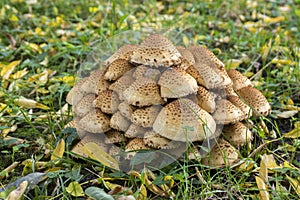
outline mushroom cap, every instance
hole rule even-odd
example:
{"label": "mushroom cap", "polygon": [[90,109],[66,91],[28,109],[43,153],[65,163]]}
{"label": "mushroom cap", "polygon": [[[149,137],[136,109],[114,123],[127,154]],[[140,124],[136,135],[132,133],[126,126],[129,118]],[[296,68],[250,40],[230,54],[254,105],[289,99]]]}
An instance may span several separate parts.
{"label": "mushroom cap", "polygon": [[143,138],[135,138],[130,141],[129,142],[125,147],[125,152],[127,152],[127,154],[125,158],[126,159],[130,159],[134,157],[136,153],[137,152],[130,152],[133,151],[142,150],[146,150],[150,149],[144,142]]}
{"label": "mushroom cap", "polygon": [[264,116],[268,115],[271,111],[271,107],[266,98],[260,91],[255,88],[249,86],[239,89],[237,92],[241,97],[253,110],[253,115],[256,116]]}
{"label": "mushroom cap", "polygon": [[130,120],[131,120],[131,117],[135,109],[134,106],[131,105],[124,101],[125,102],[123,102],[118,105],[118,109],[123,116]]}
{"label": "mushroom cap", "polygon": [[157,67],[170,67],[170,66],[179,64],[181,61],[182,57],[180,53],[170,40],[164,36],[157,34],[153,34],[148,37],[139,45],[137,49],[134,50],[132,55],[131,58],[131,62],[146,65]]}
{"label": "mushroom cap", "polygon": [[195,64],[195,60],[193,54],[187,49],[183,47],[179,46],[177,46],[178,51],[180,52],[183,58],[181,63],[179,64],[179,68],[183,69],[184,70],[185,70],[190,66],[194,64]]}
{"label": "mushroom cap", "polygon": [[244,114],[243,113],[241,110],[229,101],[226,99],[218,99],[216,103],[216,110],[212,115],[215,120],[217,124],[224,124],[235,123],[243,119]]}
{"label": "mushroom cap", "polygon": [[82,128],[79,124],[79,122],[81,118],[80,117],[76,117],[74,118],[70,121],[70,122],[66,124],[64,128],[70,127],[71,128],[75,128],[79,137],[79,138],[83,138],[88,132]]}
{"label": "mushroom cap", "polygon": [[81,89],[81,90],[86,92],[87,93],[99,94],[97,93],[100,91],[106,90],[109,86],[109,82],[104,79],[104,70],[102,70],[98,69],[98,70],[93,71],[84,83],[82,84]]}
{"label": "mushroom cap", "polygon": [[122,142],[126,142],[127,140],[128,139],[124,136],[124,132],[119,131],[112,129],[104,134],[106,135],[105,140],[104,142],[107,144],[118,143]]}
{"label": "mushroom cap", "polygon": [[148,67],[144,65],[141,65],[137,66],[134,73],[133,72],[133,76],[135,79],[144,78],[149,78],[155,81],[156,82],[157,82],[161,74],[161,72],[157,69]]}
{"label": "mushroom cap", "polygon": [[152,148],[159,149],[173,149],[178,147],[183,144],[182,142],[174,141],[171,140],[164,137],[163,137],[157,133],[153,131],[149,131],[145,133],[144,138],[144,143]]}
{"label": "mushroom cap", "polygon": [[125,133],[125,136],[128,138],[137,138],[135,137],[142,138],[144,136],[145,132],[146,132],[149,130],[141,126],[135,124],[131,124],[128,129]]}
{"label": "mushroom cap", "polygon": [[119,98],[118,97],[117,93],[111,90],[106,90],[101,92],[100,92],[97,97],[93,103],[95,107],[100,108],[102,112],[109,114],[113,114],[114,113],[118,110],[118,106],[120,102]]}
{"label": "mushroom cap", "polygon": [[241,120],[248,118],[252,116],[252,111],[250,107],[251,106],[249,106],[239,97],[235,95],[229,95],[228,97],[227,95],[227,100],[228,100],[237,107],[243,112],[244,116]]}
{"label": "mushroom cap", "polygon": [[208,156],[203,159],[203,164],[212,167],[217,167],[215,168],[226,166],[230,166],[234,164],[238,159],[238,154],[235,148],[228,142],[223,139],[219,138],[217,143],[211,150],[208,155]]}
{"label": "mushroom cap", "polygon": [[160,85],[161,97],[166,98],[177,98],[186,96],[193,93],[196,93],[198,89],[197,82],[192,76],[187,73],[182,69],[178,68],[167,68],[162,74],[158,82],[158,85]]}
{"label": "mushroom cap", "polygon": [[202,63],[207,65],[213,68],[224,69],[225,67],[224,63],[217,58],[211,51],[204,46],[192,46],[188,48],[188,49],[194,56],[196,62]]}
{"label": "mushroom cap", "polygon": [[233,83],[233,87],[236,91],[240,89],[248,86],[252,86],[252,84],[250,80],[248,78],[238,71],[234,69],[230,69],[226,71],[228,72],[227,73],[231,79]]}
{"label": "mushroom cap", "polygon": [[84,82],[87,81],[88,77],[85,78],[81,79],[73,86],[73,87],[69,92],[67,95],[66,99],[67,103],[71,105],[75,105],[83,98],[86,93],[84,90],[81,90],[81,87]]}
{"label": "mushroom cap", "polygon": [[161,106],[157,105],[158,106],[150,106],[136,109],[131,116],[131,121],[135,124],[146,128],[148,127],[152,127],[153,124],[155,120],[161,109]]}
{"label": "mushroom cap", "polygon": [[205,111],[192,101],[188,99],[178,99],[168,104],[161,110],[156,119],[153,125],[153,130],[163,136],[171,140],[187,142],[185,141],[201,141],[207,138],[210,138],[215,131],[216,127],[216,123],[210,114]]}
{"label": "mushroom cap", "polygon": [[93,109],[87,114],[79,121],[79,125],[85,130],[92,133],[103,133],[109,130],[110,130],[110,120],[108,116],[102,112],[101,111],[100,109]]}
{"label": "mushroom cap", "polygon": [[117,112],[113,114],[110,120],[110,124],[111,128],[113,128],[120,131],[126,132],[131,123],[131,122],[124,117],[118,110]]}
{"label": "mushroom cap", "polygon": [[118,59],[109,64],[104,74],[104,78],[105,80],[114,81],[116,80],[123,75],[128,71],[134,68],[134,66],[133,65],[129,63],[129,61],[122,59]]}
{"label": "mushroom cap", "polygon": [[224,80],[222,76],[219,74],[213,69],[207,65],[203,63],[196,62],[195,64],[189,67],[186,71],[189,74],[194,78],[195,78],[198,84],[203,86],[209,89],[221,87],[225,87],[223,80]]}
{"label": "mushroom cap", "polygon": [[125,97],[126,102],[132,105],[141,107],[142,106],[156,105],[160,104],[164,102],[160,95],[159,91],[159,87],[156,83],[156,82],[151,79],[147,78],[140,78],[133,82],[123,93],[124,99]]}
{"label": "mushroom cap", "polygon": [[216,95],[214,93],[210,92],[205,88],[201,86],[199,86],[196,96],[197,98],[197,104],[203,109],[209,113],[213,113],[214,112],[216,108],[216,104],[215,101]]}
{"label": "mushroom cap", "polygon": [[129,61],[131,56],[133,52],[137,47],[136,45],[130,44],[126,44],[122,46],[117,50],[117,51],[106,60],[105,59],[104,63],[106,66],[118,59],[123,59]]}
{"label": "mushroom cap", "polygon": [[94,108],[93,104],[93,100],[94,101],[96,97],[95,98],[95,94],[88,94],[82,98],[75,106],[74,104],[74,111],[77,116],[82,117],[85,115]]}
{"label": "mushroom cap", "polygon": [[223,134],[228,141],[232,144],[239,147],[251,142],[253,138],[253,133],[248,129],[246,125],[245,126],[242,122],[238,122],[234,124],[225,125],[223,128]]}
{"label": "mushroom cap", "polygon": [[119,99],[123,101],[124,99],[123,93],[125,89],[129,87],[134,81],[135,79],[130,75],[132,74],[125,74],[125,75],[121,77],[116,81],[109,86],[109,89],[117,93],[119,97]]}

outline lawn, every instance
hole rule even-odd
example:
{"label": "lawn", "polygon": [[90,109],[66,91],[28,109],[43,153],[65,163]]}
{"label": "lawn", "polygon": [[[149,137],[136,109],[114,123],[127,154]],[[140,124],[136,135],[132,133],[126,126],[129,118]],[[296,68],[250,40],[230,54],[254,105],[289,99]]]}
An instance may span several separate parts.
{"label": "lawn", "polygon": [[[300,68],[300,0],[265,1],[261,0],[221,1],[157,1],[148,0],[144,1],[114,0],[106,2],[98,0],[57,0],[53,1],[41,0],[1,0],[0,5],[0,82],[0,199],[85,199],[89,197],[96,199],[268,199],[300,199]],[[266,117],[252,118],[254,138],[251,146],[241,147],[240,161],[235,166],[212,169],[206,167],[197,160],[192,161],[184,157],[168,166],[155,171],[148,169],[127,173],[110,168],[98,158],[94,159],[77,156],[70,150],[77,136],[75,129],[65,127],[73,118],[72,107],[66,103],[66,96],[76,82],[90,70],[89,63],[95,55],[102,57],[110,55],[122,44],[125,38],[136,43],[141,42],[135,40],[136,34],[142,34],[150,29],[162,33],[168,33],[176,43],[186,46],[191,45],[205,45],[221,60],[225,63],[227,69],[237,69],[249,78],[257,89],[265,95],[272,108],[271,114]]]}

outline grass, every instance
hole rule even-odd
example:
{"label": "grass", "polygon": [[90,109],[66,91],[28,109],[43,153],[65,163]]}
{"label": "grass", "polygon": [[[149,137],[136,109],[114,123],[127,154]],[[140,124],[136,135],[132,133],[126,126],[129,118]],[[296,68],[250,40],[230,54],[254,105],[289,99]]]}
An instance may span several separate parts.
{"label": "grass", "polygon": [[[33,172],[47,172],[47,178],[32,185],[31,189],[25,192],[24,199],[70,199],[75,198],[69,188],[70,183],[78,182],[84,190],[94,185],[106,192],[112,191],[114,183],[126,195],[131,193],[143,200],[142,194],[146,190],[148,199],[164,199],[152,187],[146,184],[146,175],[158,187],[165,184],[171,187],[176,199],[212,199],[216,198],[233,199],[262,199],[255,177],[259,175],[259,168],[264,154],[273,155],[278,165],[284,166],[268,171],[267,192],[272,199],[298,199],[300,194],[299,190],[300,160],[300,145],[298,137],[288,138],[283,135],[292,130],[299,119],[299,112],[292,116],[278,117],[284,111],[300,109],[300,82],[300,53],[299,44],[300,10],[299,1],[235,1],[193,1],[186,3],[171,1],[165,3],[148,0],[143,2],[139,1],[117,0],[105,2],[94,0],[67,1],[57,0],[52,2],[43,0],[38,1],[8,0],[0,2],[0,65],[1,69],[0,106],[0,128],[1,132],[0,147],[0,186],[7,185]],[[255,126],[253,130],[255,137],[250,153],[246,147],[240,149],[245,167],[209,169],[198,163],[184,159],[164,168],[154,172],[155,179],[145,172],[135,176],[108,169],[100,163],[89,159],[78,158],[67,150],[76,134],[71,130],[64,130],[64,126],[72,119],[72,112],[70,107],[66,109],[65,98],[74,83],[74,78],[81,64],[100,41],[128,30],[137,30],[148,27],[175,31],[181,44],[205,44],[229,67],[236,67],[251,78],[257,88],[263,92],[272,106],[274,112],[266,118],[254,118]],[[56,147],[58,141],[63,138],[66,140],[66,153],[57,162],[50,159],[52,150]],[[19,103],[15,100],[23,97],[40,103],[32,105],[28,100]],[[3,170],[15,162],[19,163],[11,170]],[[269,132],[258,124],[264,122]],[[8,193],[2,192],[0,198],[4,198]],[[259,145],[272,141],[260,149]],[[15,67],[12,61],[21,61]],[[62,116],[56,112],[66,110]]]}

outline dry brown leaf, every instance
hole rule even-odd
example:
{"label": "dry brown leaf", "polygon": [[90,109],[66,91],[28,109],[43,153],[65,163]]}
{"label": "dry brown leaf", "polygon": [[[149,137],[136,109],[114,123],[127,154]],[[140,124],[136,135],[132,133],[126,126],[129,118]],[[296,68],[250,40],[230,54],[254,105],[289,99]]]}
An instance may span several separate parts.
{"label": "dry brown leaf", "polygon": [[265,182],[258,176],[255,176],[256,181],[258,189],[260,190],[259,195],[259,199],[262,200],[268,200],[270,199],[269,195],[269,191],[268,193]]}

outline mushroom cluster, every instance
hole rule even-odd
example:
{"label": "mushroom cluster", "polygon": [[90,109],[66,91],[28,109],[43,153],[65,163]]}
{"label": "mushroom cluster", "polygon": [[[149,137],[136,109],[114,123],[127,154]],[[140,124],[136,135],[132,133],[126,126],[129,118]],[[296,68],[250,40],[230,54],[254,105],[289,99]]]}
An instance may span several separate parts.
{"label": "mushroom cluster", "polygon": [[[98,69],[92,72],[89,76],[78,81],[67,96],[67,102],[73,106],[75,116],[72,122],[82,140],[97,142],[107,152],[118,159],[131,159],[135,154],[134,150],[151,149],[167,149],[176,152],[176,149],[186,146],[186,142],[196,144],[205,140],[218,140],[217,144],[212,148],[209,157],[202,159],[203,163],[211,166],[230,165],[239,158],[236,148],[250,142],[253,136],[251,132],[243,122],[253,115],[262,116],[269,114],[271,107],[261,92],[253,87],[251,81],[235,69],[226,70],[224,65],[213,53],[203,46],[191,46],[186,48],[182,46],[176,46],[165,36],[157,34],[152,34],[138,45],[128,44],[121,47],[105,61],[103,69]],[[223,159],[224,155],[229,159]]]}

